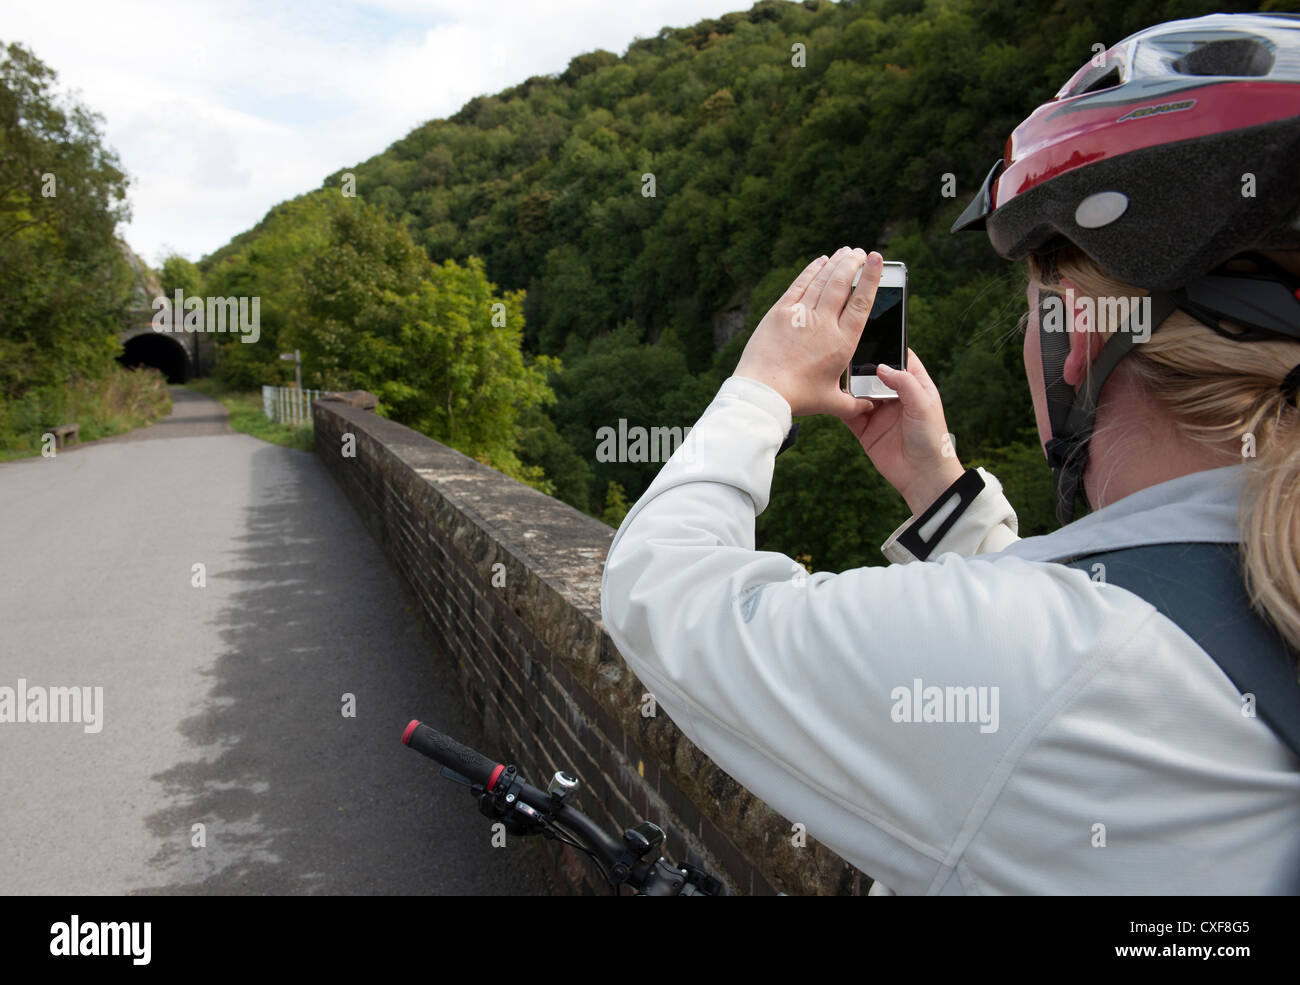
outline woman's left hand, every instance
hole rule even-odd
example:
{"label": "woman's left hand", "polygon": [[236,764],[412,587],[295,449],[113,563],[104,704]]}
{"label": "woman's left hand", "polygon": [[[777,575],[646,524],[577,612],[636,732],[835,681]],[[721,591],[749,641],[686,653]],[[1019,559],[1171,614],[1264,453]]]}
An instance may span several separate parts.
{"label": "woman's left hand", "polygon": [[[884,259],[877,253],[843,247],[829,258],[821,257],[809,264],[760,322],[738,362],[734,375],[753,379],[772,387],[788,401],[793,417],[825,413],[847,420],[862,413],[866,402],[841,390],[841,381],[864,328],[877,291]],[[855,273],[866,265],[856,289],[851,286]]]}

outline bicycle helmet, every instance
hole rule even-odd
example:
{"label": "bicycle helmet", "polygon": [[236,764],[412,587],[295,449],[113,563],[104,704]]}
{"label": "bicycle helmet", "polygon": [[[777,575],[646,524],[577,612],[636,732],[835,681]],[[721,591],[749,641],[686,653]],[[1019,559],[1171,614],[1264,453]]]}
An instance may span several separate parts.
{"label": "bicycle helmet", "polygon": [[[984,229],[999,256],[1018,261],[1033,253],[1050,265],[1052,252],[1067,239],[1116,278],[1151,292],[1150,332],[1177,308],[1237,342],[1282,337],[1300,338],[1300,280],[1256,253],[1257,273],[1244,274],[1223,269],[1223,264],[1250,251],[1300,247],[1300,38],[1300,14],[1216,14],[1165,23],[1133,34],[1082,66],[1050,100],[1017,126],[975,197],[951,230]],[[1061,377],[1070,342],[1066,332],[1039,329],[1052,437],[1045,447],[1055,477],[1057,518],[1068,524],[1083,493],[1082,481],[1098,397],[1110,372],[1139,339],[1130,328],[1143,314],[1139,305],[1123,328],[1108,339],[1094,364],[1089,383],[1076,393]],[[1218,326],[1221,317],[1241,324],[1245,334],[1229,333]]]}

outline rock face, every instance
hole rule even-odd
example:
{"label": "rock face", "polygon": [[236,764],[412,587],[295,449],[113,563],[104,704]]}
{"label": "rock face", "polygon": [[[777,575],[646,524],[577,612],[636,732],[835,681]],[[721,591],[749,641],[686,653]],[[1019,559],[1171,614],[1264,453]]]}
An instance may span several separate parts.
{"label": "rock face", "polygon": [[749,315],[749,308],[747,300],[733,300],[733,304],[715,314],[712,321],[714,350],[721,348],[725,343],[737,334],[743,331]]}
{"label": "rock face", "polygon": [[751,299],[747,290],[738,287],[726,302],[712,314],[711,322],[714,351],[721,348],[736,335],[743,332],[749,319],[751,307]]}
{"label": "rock face", "polygon": [[164,293],[158,276],[124,241],[119,240],[118,245],[132,270],[135,281],[131,306],[134,311],[143,310],[152,312],[153,300]]}

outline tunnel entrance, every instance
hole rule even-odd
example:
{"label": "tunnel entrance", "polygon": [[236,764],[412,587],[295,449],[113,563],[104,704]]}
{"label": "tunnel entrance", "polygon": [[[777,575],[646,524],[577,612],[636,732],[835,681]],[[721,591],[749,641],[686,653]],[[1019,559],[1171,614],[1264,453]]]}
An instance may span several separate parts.
{"label": "tunnel entrance", "polygon": [[125,342],[123,352],[118,361],[125,367],[149,366],[159,369],[165,376],[168,383],[185,383],[190,374],[190,364],[188,354],[180,342],[165,334],[151,332],[132,337]]}

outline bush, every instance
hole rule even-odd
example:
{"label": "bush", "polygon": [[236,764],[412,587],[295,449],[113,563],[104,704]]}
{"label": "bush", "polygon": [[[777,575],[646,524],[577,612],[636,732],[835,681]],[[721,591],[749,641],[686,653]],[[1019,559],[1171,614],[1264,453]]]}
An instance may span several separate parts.
{"label": "bush", "polygon": [[125,432],[158,420],[170,413],[172,402],[165,378],[156,368],[131,369],[115,366],[104,377],[74,380],[63,386],[45,386],[32,389],[20,398],[0,404],[0,456],[7,459],[40,453],[43,435],[54,426],[76,423],[80,426],[79,440],[87,441]]}

